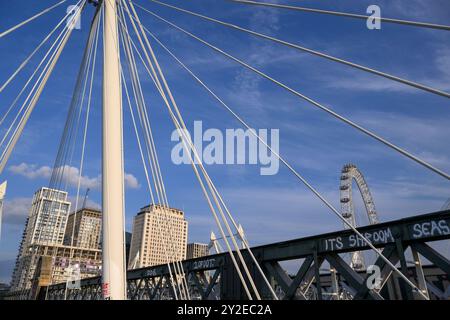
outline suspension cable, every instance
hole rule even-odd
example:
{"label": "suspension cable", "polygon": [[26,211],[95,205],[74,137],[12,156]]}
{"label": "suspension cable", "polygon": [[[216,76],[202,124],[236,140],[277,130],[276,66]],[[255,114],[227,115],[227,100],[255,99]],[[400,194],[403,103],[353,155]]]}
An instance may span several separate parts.
{"label": "suspension cable", "polygon": [[[131,48],[130,38],[126,24],[121,22],[126,20],[125,19],[122,6],[121,7],[121,16],[119,16],[123,33],[127,35],[128,39],[124,46],[127,50],[127,54],[131,60],[134,72],[131,72],[134,80],[133,83],[133,90],[135,94],[141,126],[146,134],[146,144],[151,167],[155,186],[155,190],[159,201],[162,205],[161,209],[165,222],[166,230],[172,239],[174,237],[172,224],[171,220],[167,217],[169,205],[166,194],[160,166],[159,167],[158,157],[147,111],[137,68],[135,62],[134,55]],[[174,266],[176,271],[181,279],[180,289],[181,289],[185,299],[190,299],[190,296],[183,266],[179,258],[177,250],[172,242],[170,242],[170,246],[174,259]]]}
{"label": "suspension cable", "polygon": [[[172,289],[175,295],[175,299],[178,299],[178,295],[175,288],[175,283],[178,289],[180,298],[182,299],[185,292],[183,292],[183,288],[179,285],[177,280],[178,276],[178,272],[175,262],[170,259],[168,254],[167,245],[161,229],[161,224],[160,220],[156,216],[157,231],[162,240],[162,245],[166,260],[166,264],[168,268],[171,281]],[[131,116],[136,137],[141,155],[141,159],[143,164],[144,169],[147,183],[147,186],[150,191],[151,199],[152,203],[156,203],[152,191],[152,189],[148,172],[147,165],[144,158],[141,144],[135,118],[126,84],[125,79],[122,74],[123,80],[128,103]],[[175,276],[174,278],[173,272],[175,272]]]}
{"label": "suspension cable", "polygon": [[[72,162],[74,146],[76,145],[77,135],[81,118],[83,104],[88,81],[89,67],[91,64],[92,48],[95,40],[94,31],[94,26],[99,18],[98,16],[92,21],[91,30],[87,41],[78,73],[75,86],[73,91],[68,114],[55,161],[53,167],[52,173],[49,184],[49,187],[55,189],[60,189],[64,176],[67,165],[71,166]],[[64,190],[66,190],[69,182],[68,176],[66,176]],[[69,162],[66,160],[71,149],[72,150]],[[78,117],[75,116],[78,112]],[[73,139],[73,143],[68,143],[72,141]],[[76,125],[74,126],[75,121],[76,121]]]}
{"label": "suspension cable", "polygon": [[[150,67],[153,69],[150,71],[140,55],[139,55],[145,66],[147,71],[154,82],[164,101],[168,109],[176,128],[181,129],[178,121],[175,116],[167,99],[155,71],[141,40],[140,41],[142,46],[148,62]],[[213,205],[212,204],[210,197],[198,172],[196,166],[195,161],[191,161],[196,176],[200,183],[203,192],[207,200],[209,206],[212,212],[219,229],[225,239],[225,234]],[[244,280],[239,267],[232,252],[230,245],[226,238],[225,241],[233,263],[241,280],[243,286],[248,298],[252,299],[251,295]],[[187,149],[185,138],[182,131],[181,133],[182,141]],[[155,75],[156,80],[153,78],[152,73]],[[148,43],[148,40],[145,41]],[[194,149],[194,153],[196,152]]]}
{"label": "suspension cable", "polygon": [[[422,90],[441,96],[448,98],[450,98],[450,93],[424,85],[419,83],[395,76],[391,74],[387,73],[352,62],[308,48],[289,42],[264,34],[248,29],[203,15],[184,9],[171,5],[155,0],[149,0],[153,2],[172,9],[212,22],[237,30],[265,39],[305,52],[336,62],[373,74],[413,87]],[[136,3],[136,6],[147,12],[150,11]]]}
{"label": "suspension cable", "polygon": [[[218,201],[216,193],[217,193],[217,188],[215,191],[213,188],[212,182],[204,168],[201,164],[200,167],[205,178],[211,193],[218,208],[222,219],[226,227],[238,255],[247,276],[257,299],[261,298],[257,289],[249,272],[247,265],[243,263],[243,258],[240,251],[239,247],[236,242],[233,232],[231,230],[227,220]],[[182,129],[187,131],[186,127],[177,107],[174,101],[175,109],[177,113],[181,123],[183,127]],[[200,162],[202,161],[198,161],[198,155],[196,161]],[[190,142],[189,138],[186,139]],[[164,77],[162,81],[165,81]],[[170,91],[169,94],[170,96]]]}
{"label": "suspension cable", "polygon": [[[5,120],[8,115],[17,102],[21,95],[25,90],[28,85],[31,81],[34,76],[39,70],[40,66],[45,62],[47,57],[51,53],[54,46],[57,45],[56,49],[53,52],[40,74],[34,85],[30,91],[24,102],[11,123],[3,138],[0,143],[2,146],[9,134],[14,127],[16,122],[30,99],[41,81],[51,62],[54,58],[57,52],[61,45],[63,40],[58,37],[55,41],[52,46],[44,57],[41,62],[20,92],[13,102],[4,116],[1,120],[0,124]],[[63,30],[59,36],[65,35],[66,37],[68,30]],[[23,118],[23,114],[22,117],[19,122],[21,122]],[[12,134],[14,135],[16,131]],[[10,141],[12,139],[10,136]]]}
{"label": "suspension cable", "polygon": [[[277,8],[299,11],[332,15],[339,16],[361,19],[366,20],[370,18],[370,16],[364,15],[345,12],[341,12],[335,11],[304,7],[285,5],[274,3],[259,2],[255,1],[239,0],[228,0],[236,3]],[[427,28],[450,31],[450,25],[445,25],[423,22],[380,17],[378,17],[375,19],[383,22],[399,24],[411,26]]]}
{"label": "suspension cable", "polygon": [[57,51],[55,56],[51,63],[33,97],[30,102],[29,106],[25,112],[21,121],[16,129],[15,133],[2,156],[0,163],[0,175],[4,169],[11,153],[17,142],[22,133],[23,129],[29,118],[46,84],[48,79],[52,72],[73,30],[73,25],[79,16],[81,12],[84,7],[85,1],[79,11],[77,11],[76,16],[71,23],[72,27],[68,28],[69,30],[63,39],[61,45]]}
{"label": "suspension cable", "polygon": [[[11,144],[13,139],[17,136],[16,133],[22,124],[21,130],[23,130],[24,123],[22,126],[24,118],[29,110],[32,103],[37,100],[33,100],[40,94],[39,90],[43,83],[44,87],[49,75],[53,69],[66,43],[70,36],[72,29],[68,23],[65,29],[65,33],[63,38],[60,41],[52,55],[46,65],[43,69],[40,76],[37,80],[35,85],[31,91],[24,104],[24,106],[26,102],[43,76],[45,78],[40,82],[40,86],[35,93],[20,122],[19,125],[14,132],[6,148],[9,148]],[[84,7],[86,0],[84,0],[83,4],[77,8],[77,13],[74,14],[79,16],[79,15]],[[28,281],[31,268],[31,264],[30,264],[25,274],[25,281]],[[7,159],[4,158],[5,154],[8,150],[6,150],[2,155],[1,161],[5,161],[2,170],[6,164]],[[33,251],[31,259],[35,259],[36,251]],[[49,49],[49,50],[46,56],[50,53],[53,47]],[[40,233],[38,238],[38,242],[40,241],[41,233]],[[56,45],[58,39],[54,41]],[[16,140],[13,144],[18,141],[16,137]],[[46,57],[44,57],[43,60],[44,61]],[[50,198],[52,192],[50,192]],[[47,215],[47,221],[49,218]]]}
{"label": "suspension cable", "polygon": [[[67,13],[60,21],[50,32],[28,56],[11,75],[4,83],[0,88],[0,94],[6,87],[15,77],[27,64],[31,59],[48,40],[55,31],[60,27],[62,23],[66,20],[70,13]],[[81,0],[75,5],[78,7],[82,0]]]}
{"label": "suspension cable", "polygon": [[[228,231],[230,233],[233,244],[235,246],[236,252],[242,264],[248,279],[256,296],[257,299],[261,299],[259,293],[249,272],[248,268],[242,256],[238,246],[232,232],[220,206],[218,202],[215,194],[211,191],[212,195],[223,220]],[[177,116],[180,121],[182,125],[183,130],[187,130],[179,110],[175,101],[172,95],[158,62],[141,26],[141,31],[154,60],[159,73],[169,96],[177,114]],[[130,5],[137,20],[139,23],[139,19],[137,15],[131,2],[130,1]],[[200,162],[200,167],[202,171],[206,178],[207,174]],[[210,183],[207,178],[205,182]],[[211,188],[210,184],[209,186],[210,190]],[[198,154],[196,157],[198,158]]]}
{"label": "suspension cable", "polygon": [[[285,164],[288,164],[283,158],[274,151],[272,149],[255,131],[250,129],[252,128],[237,114],[219,97],[215,93],[196,75],[169,49],[149,30],[149,35],[176,61],[180,64],[180,66],[184,69],[210,94],[238,120],[245,127],[260,141]],[[276,297],[276,295],[272,287],[267,279],[264,274],[252,251],[251,251],[249,243],[244,234],[242,234],[238,231],[239,236],[244,243],[252,259],[257,267],[273,296]],[[232,222],[237,231],[239,227],[234,218],[231,214],[223,199],[214,186],[213,186],[216,193],[228,216]],[[288,165],[288,169],[293,167],[289,166]]]}
{"label": "suspension cable", "polygon": [[[150,155],[153,160],[151,162],[154,168],[152,172],[156,173],[156,179],[155,184],[157,187],[156,189],[159,201],[163,204],[162,210],[168,230],[171,238],[173,238],[173,229],[171,220],[168,217],[168,208],[170,208],[167,197],[162,176],[155,144],[148,116],[148,112],[143,95],[142,88],[140,84],[139,75],[135,66],[135,76],[137,80],[137,86],[139,89],[141,103],[140,108],[142,116],[140,118],[145,129],[147,140],[147,144],[150,150]],[[188,287],[183,266],[178,256],[177,251],[172,242],[171,247],[176,262],[175,266],[181,275],[182,284],[185,288],[184,294],[187,299],[190,299]],[[121,24],[128,36],[128,29],[126,24]],[[130,50],[133,62],[134,60],[134,53]],[[131,49],[130,39],[132,38],[128,37],[129,46]],[[121,5],[122,16],[124,17],[123,9]]]}
{"label": "suspension cable", "polygon": [[[97,10],[91,25],[87,42],[85,47],[76,82],[75,89],[72,95],[72,99],[67,116],[63,132],[58,149],[57,155],[49,183],[50,195],[57,195],[58,190],[60,190],[61,181],[64,179],[64,170],[66,166],[65,158],[61,161],[61,151],[66,151],[72,145],[74,150],[76,143],[76,135],[78,132],[78,124],[75,132],[75,140],[72,135],[67,135],[68,129],[73,131],[73,123],[77,107],[81,116],[84,103],[84,99],[79,103],[80,93],[80,85],[84,77],[84,89],[82,95],[83,99],[86,91],[86,86],[91,72],[94,73],[95,67],[95,58],[98,45],[98,41],[100,21],[100,17],[101,13]],[[72,254],[75,259],[73,248],[75,229],[75,224],[73,222],[70,240],[70,252],[68,260],[68,265],[71,269],[72,261]],[[76,221],[79,199],[79,186],[75,200],[74,221]],[[68,288],[66,283],[64,294],[64,300],[67,299]],[[68,176],[65,176],[66,184],[63,190],[67,190]],[[85,143],[82,147],[82,157],[84,160]],[[86,127],[88,122],[89,110],[86,114]],[[80,171],[79,182],[83,170],[80,164]],[[47,298],[49,286],[47,286],[46,293]],[[87,109],[90,109],[90,102],[89,100]],[[91,69],[91,61],[92,63],[92,72]],[[94,62],[92,60],[94,55]],[[52,279],[53,282],[53,274]]]}
{"label": "suspension cable", "polygon": [[56,54],[62,43],[62,39],[67,35],[69,31],[67,25],[60,33],[53,43],[33,73],[29,78],[24,86],[8,109],[7,111],[0,121],[0,124],[2,124],[25,90],[40,68],[54,48],[56,44],[57,45],[51,56],[48,60],[41,73],[38,79],[36,80],[34,85],[27,97],[24,103],[16,115],[0,144],[2,145],[18,118],[30,98],[38,85]]}
{"label": "suspension cable", "polygon": [[[124,43],[123,35],[124,32],[123,29],[121,30],[122,36],[121,40],[126,53],[130,76],[132,79],[132,88],[136,103],[136,106],[142,129],[146,132],[143,124],[142,117],[142,111],[140,108],[140,100],[138,84],[136,82],[136,69],[133,61],[129,51],[129,48],[126,43]],[[163,234],[161,227],[161,222],[159,217],[155,216],[157,225],[157,230],[162,241],[164,252],[166,259],[166,263],[170,269],[170,264],[173,258],[169,258],[167,241]],[[136,123],[133,111],[132,112],[131,102],[129,102],[129,106],[132,117],[133,125],[135,128],[135,133],[137,134],[138,144],[140,146],[139,137],[137,130]],[[154,180],[154,184],[156,185],[154,167],[152,154],[151,156],[149,152],[147,152],[149,161],[151,166],[152,176]],[[175,277],[171,276],[172,280],[173,278],[177,284],[178,275],[178,271],[175,263],[173,263],[173,269],[175,272]],[[148,187],[150,191],[151,199],[152,203],[156,203],[153,194],[151,190],[150,181],[147,181]],[[181,287],[177,286],[181,300],[185,297],[185,293]],[[146,174],[146,178],[148,175],[148,169],[144,160],[144,170]],[[148,142],[149,140],[144,140],[146,144],[147,150],[149,149]],[[127,99],[129,99],[128,89],[124,88],[127,95]],[[158,199],[161,198],[158,190],[156,190]],[[142,148],[140,147],[140,151],[142,155]],[[146,135],[147,139],[148,139],[148,135]],[[176,259],[175,255],[174,257],[175,261]],[[169,273],[172,273],[171,269]]]}
{"label": "suspension cable", "polygon": [[[157,230],[162,240],[166,261],[171,277],[173,283],[178,283],[179,272],[175,262],[170,259],[167,250],[167,245],[162,233],[161,228],[160,220],[156,217],[158,229]],[[137,112],[142,129],[147,133],[147,128],[145,123],[143,121],[142,109],[140,107],[140,100],[141,96],[138,95],[138,88],[137,90],[134,76],[135,69],[132,67],[130,62],[128,62],[130,70],[130,75],[132,78],[132,88],[136,103]],[[134,113],[131,107],[131,102],[129,102],[130,111],[137,139],[146,176],[148,188],[150,193],[152,203],[156,204],[152,189],[148,175],[148,171],[146,163],[144,159],[143,153],[135,120]],[[161,197],[155,175],[154,160],[150,151],[148,138],[148,134],[146,134],[144,140],[150,165],[151,173],[156,194],[159,203],[161,203]],[[183,298],[183,288],[177,286],[181,298]],[[171,261],[175,272],[175,277],[173,277],[170,265]],[[126,55],[129,56],[128,49],[126,42],[123,46],[126,51]],[[129,91],[125,88],[127,95]],[[174,260],[178,260],[177,259],[174,254]],[[122,29],[121,33],[125,33]],[[121,42],[124,42],[123,37]]]}
{"label": "suspension cable", "polygon": [[[172,280],[174,279],[172,275],[170,265],[168,264],[170,275],[170,283],[172,286],[174,293],[175,299],[178,299],[178,296],[176,292],[175,288],[173,284],[176,283]],[[121,73],[123,74],[122,68],[121,65],[119,65]],[[120,18],[116,12],[117,17],[119,20],[120,22]],[[119,46],[119,43],[115,44],[118,46]],[[120,59],[118,55],[118,59],[120,62]],[[133,90],[135,90],[134,86],[133,85]],[[158,222],[158,227],[159,225],[159,220]],[[182,289],[179,288],[180,291],[181,290]],[[139,97],[138,95],[137,97]],[[181,291],[180,292],[181,295]],[[167,260],[168,262],[168,259]]]}
{"label": "suspension cable", "polygon": [[[69,175],[65,176],[65,170],[71,168],[74,155],[76,149],[75,147],[77,143],[78,134],[83,108],[88,82],[89,77],[85,76],[84,83],[80,96],[80,91],[75,98],[76,103],[79,103],[80,107],[78,109],[78,116],[76,116],[75,109],[72,117],[68,133],[68,141],[72,141],[73,138],[73,143],[67,144],[65,152],[62,155],[59,166],[61,169],[59,172],[61,179],[57,181],[57,185],[56,189],[60,189],[64,179],[64,185],[63,189],[66,190],[68,186],[69,182]],[[88,64],[88,68],[84,72],[88,75],[90,70],[89,69],[91,56],[89,56]],[[100,16],[104,12],[100,13],[100,8],[97,12],[99,23],[100,25]],[[90,46],[94,46],[94,37],[92,37],[92,42]],[[94,18],[93,26],[96,22]],[[92,52],[89,54],[92,55]]]}
{"label": "suspension cable", "polygon": [[[139,148],[146,178],[148,189],[149,189],[151,198],[153,203],[155,203],[154,197],[151,186],[148,172],[147,165],[143,153],[138,131],[130,98],[125,78],[122,71],[121,73],[123,84],[125,91],[132,120],[135,134]],[[166,263],[169,272],[169,276],[171,280],[172,289],[174,293],[175,299],[178,300],[178,295],[175,288],[173,275],[172,268],[170,265],[170,261],[167,254],[166,242],[162,240],[165,255],[166,257]],[[160,226],[158,221],[158,230],[161,237],[161,231]],[[182,294],[180,289],[178,286],[179,293]]]}
{"label": "suspension cable", "polygon": [[1,38],[12,32],[17,29],[46,13],[57,7],[63,3],[67,1],[68,0],[63,0],[59,2],[46,9],[31,17],[16,25],[5,31],[1,33],[0,34],[0,38]]}
{"label": "suspension cable", "polygon": [[[96,61],[98,45],[99,31],[101,23],[100,22],[102,12],[103,11],[99,10],[95,13],[99,15],[96,22],[95,37],[95,41],[92,59],[92,66],[91,70],[88,97],[86,109],[86,116],[84,126],[83,137],[81,149],[81,154],[80,159],[79,170],[76,195],[75,206],[71,236],[71,247],[74,246],[75,224],[78,212],[79,194],[80,194],[81,180],[83,172],[86,144],[91,104],[92,91],[95,73]],[[69,267],[70,265],[72,256],[70,254],[69,259]],[[67,284],[66,286],[66,294],[67,292]]]}
{"label": "suspension cable", "polygon": [[[130,50],[129,44],[130,38],[128,41],[124,41],[124,34],[127,33],[126,25],[122,23],[122,18],[118,15],[119,20],[121,23],[121,37],[122,45],[125,51],[132,81],[132,87],[136,102],[136,106],[138,113],[142,129],[146,132],[146,146],[155,186],[159,201],[161,204],[161,198],[158,187],[158,183],[155,179],[154,155],[150,146],[147,122],[143,121],[143,110],[146,106],[141,103],[145,104],[136,66],[134,60],[133,54]],[[184,275],[184,270],[182,274],[179,264],[172,242],[171,248],[175,259],[169,259],[167,252],[167,246],[161,227],[161,221],[157,218],[158,229],[160,236],[163,240],[163,246],[167,264],[172,282],[175,283],[173,280],[172,269],[170,265],[171,261],[173,265],[176,276],[175,278],[181,299],[189,299],[189,295],[187,285],[186,287],[182,281],[181,286],[178,282],[179,278],[183,279]],[[136,125],[134,114],[131,107],[131,101],[128,101],[138,143],[141,155],[141,159],[143,163],[152,202],[156,204],[153,194],[149,178],[148,172],[141,145]],[[125,91],[129,100],[128,88],[125,85]],[[177,299],[177,294],[174,290],[176,299]],[[167,223],[167,217],[164,215]],[[165,211],[164,207],[162,211]]]}
{"label": "suspension cable", "polygon": [[[347,118],[341,115],[313,99],[295,90],[283,83],[275,79],[263,72],[217,47],[186,30],[154,13],[155,12],[147,11],[155,17],[207,46],[215,51],[220,53],[230,59],[281,87],[289,92],[306,101],[318,108],[326,112],[334,117],[358,130],[407,157],[419,164],[450,181],[450,174],[443,171],[403,149]],[[147,28],[146,32],[148,32]]]}
{"label": "suspension cable", "polygon": [[[340,219],[355,233],[372,249],[373,249],[378,256],[386,263],[390,266],[393,271],[397,273],[400,277],[406,281],[406,283],[418,292],[423,298],[428,299],[417,287],[412,281],[396,268],[394,264],[382,254],[380,250],[379,250],[365,237],[341,215],[337,209],[335,209],[333,205],[329,202],[303,177],[297,173],[296,175],[306,187],[318,197],[321,201],[323,203]],[[291,166],[292,170],[291,171],[295,171]],[[175,24],[170,24],[173,26]]]}
{"label": "suspension cable", "polygon": [[[14,107],[27,87],[38,71],[53,48],[60,38],[65,32],[66,28],[63,28],[63,29],[55,40],[52,45],[48,50],[44,57],[43,57],[38,65],[35,69],[31,76],[28,79],[25,85],[24,85],[19,93],[9,107],[6,112],[0,120],[0,125],[2,124]],[[10,78],[11,80],[8,79],[3,85],[1,91],[0,89],[0,93],[15,76],[14,74],[18,73],[18,71],[16,71]],[[78,7],[79,5],[83,0],[80,0],[77,4]],[[22,63],[26,64],[26,60]],[[35,49],[38,50],[38,48]],[[31,54],[30,57],[31,59]]]}

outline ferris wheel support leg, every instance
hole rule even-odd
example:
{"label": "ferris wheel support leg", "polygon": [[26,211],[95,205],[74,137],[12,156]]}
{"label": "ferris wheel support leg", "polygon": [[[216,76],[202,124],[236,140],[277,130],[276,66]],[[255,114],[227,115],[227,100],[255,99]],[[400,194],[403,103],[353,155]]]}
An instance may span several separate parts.
{"label": "ferris wheel support leg", "polygon": [[[401,272],[405,275],[408,275],[408,270],[406,258],[404,253],[406,249],[398,238],[395,242],[396,245],[397,253],[399,257],[400,265]],[[413,293],[411,289],[404,280],[405,279],[399,279],[400,282],[401,292],[406,294],[404,295],[407,295],[402,299],[409,300],[414,300],[414,298]]]}
{"label": "ferris wheel support leg", "polygon": [[[417,277],[418,286],[421,291],[425,295],[429,298],[429,294],[428,291],[425,277],[422,266],[421,260],[419,255],[415,248],[411,247],[411,250],[415,266],[416,273]],[[420,300],[420,298],[419,294],[417,298],[419,298]]]}
{"label": "ferris wheel support leg", "polygon": [[331,267],[330,270],[331,285],[332,289],[333,299],[336,300],[340,300],[339,293],[339,285],[337,277],[337,272],[335,268]]}
{"label": "ferris wheel support leg", "polygon": [[102,194],[103,214],[102,283],[103,295],[104,299],[119,300],[126,299],[126,273],[124,253],[124,223],[123,218],[124,206],[123,181],[124,176],[123,167],[122,126],[122,104],[118,42],[117,18],[116,14],[117,8],[115,0],[104,0],[104,59],[103,82],[103,95],[102,162]]}

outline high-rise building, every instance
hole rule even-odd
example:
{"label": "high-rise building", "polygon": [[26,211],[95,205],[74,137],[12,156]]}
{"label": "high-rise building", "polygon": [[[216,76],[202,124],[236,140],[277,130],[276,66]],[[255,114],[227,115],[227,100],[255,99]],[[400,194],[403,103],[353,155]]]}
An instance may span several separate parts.
{"label": "high-rise building", "polygon": [[191,259],[205,256],[209,255],[209,251],[208,244],[198,243],[193,242],[195,243],[191,243],[187,244],[186,252],[186,259]]}
{"label": "high-rise building", "polygon": [[134,217],[128,269],[132,269],[147,266],[157,265],[178,260],[184,260],[186,256],[187,233],[188,223],[184,217],[184,213],[180,210],[172,208],[166,208],[160,205],[154,204],[141,208],[140,212]]}
{"label": "high-rise building", "polygon": [[71,203],[67,199],[67,192],[43,187],[34,194],[28,218],[28,222],[26,231],[25,246],[32,244],[62,244],[64,239],[65,231]]}
{"label": "high-rise building", "polygon": [[[65,245],[72,245],[79,248],[86,248],[99,249],[101,235],[102,215],[100,210],[89,208],[83,208],[69,215],[65,233],[64,242]],[[72,239],[72,233],[73,235],[73,242]]]}
{"label": "high-rise building", "polygon": [[[97,243],[97,247],[82,247],[63,245],[69,215],[70,203],[67,199],[67,192],[42,187],[34,195],[22,238],[16,263],[13,273],[11,285],[12,292],[30,288],[37,275],[39,263],[43,259],[51,262],[50,269],[50,283],[57,283],[65,281],[72,276],[72,271],[76,268],[80,278],[84,278],[99,275],[101,268],[101,251],[98,247],[98,242],[100,231],[97,232],[96,221],[72,218],[72,223],[78,224],[77,243],[82,246]],[[83,212],[80,217],[86,216],[91,217],[97,215]],[[92,231],[98,234],[90,237],[85,235]]]}
{"label": "high-rise building", "polygon": [[32,247],[39,244],[54,245],[62,245],[71,203],[67,199],[67,192],[43,187],[35,192],[25,227],[20,246],[15,268],[13,273],[11,286],[12,290],[29,286],[31,278],[34,274],[35,260],[30,257],[35,256],[32,251]]}

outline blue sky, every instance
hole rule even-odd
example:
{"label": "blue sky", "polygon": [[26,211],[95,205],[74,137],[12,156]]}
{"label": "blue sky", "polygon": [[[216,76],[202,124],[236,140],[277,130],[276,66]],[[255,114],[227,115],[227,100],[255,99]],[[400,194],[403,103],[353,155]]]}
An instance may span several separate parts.
{"label": "blue sky", "polygon": [[[351,128],[269,82],[237,65],[145,13],[137,9],[143,23],[223,99],[253,127],[280,130],[280,153],[338,208],[340,170],[345,163],[355,163],[364,174],[371,190],[381,221],[435,211],[450,197],[449,182]],[[447,99],[400,84],[198,19],[144,0],[136,0],[142,5],[255,66],[277,79],[387,138],[450,173],[450,105]],[[383,24],[381,30],[367,30],[366,21],[242,5],[220,0],[167,1],[167,2],[361,64],[450,92],[450,36],[449,32]],[[0,281],[8,281],[34,190],[48,184],[49,169],[54,161],[94,8],[88,7],[82,17],[82,28],[74,32],[53,73],[1,178],[8,180],[0,247]],[[252,244],[261,244],[341,229],[343,224],[282,166],[276,176],[259,176],[259,166],[217,165],[206,167],[237,220],[242,223]],[[174,143],[169,140],[173,128],[163,104],[140,65],[142,78],[169,200],[172,206],[185,210],[189,224],[189,241],[208,242],[210,231],[215,229],[212,217],[190,166],[171,164],[170,153]],[[195,120],[203,120],[203,128],[240,128],[239,124],[155,43],[154,47],[187,124],[191,130]],[[450,3],[445,0],[399,0],[395,1],[365,0],[330,1],[301,1],[303,6],[346,11],[364,14],[370,4],[379,4],[383,16],[447,24],[450,19]],[[0,82],[4,81],[66,13],[64,5],[0,40]],[[126,191],[126,229],[131,230],[132,216],[150,201],[129,115],[124,104],[124,135],[126,171],[129,175]],[[90,202],[101,204],[100,184],[101,63],[97,69],[83,182],[84,187],[91,187]],[[0,5],[0,32],[48,6],[50,1],[2,1]],[[42,50],[0,96],[0,109],[3,114],[43,56]],[[68,191],[73,199],[76,190],[71,186]],[[358,201],[357,210],[362,211],[362,204]],[[4,124],[0,129],[3,135],[6,129]],[[288,4],[299,3],[295,1],[282,1]],[[74,161],[74,176],[78,166]]]}

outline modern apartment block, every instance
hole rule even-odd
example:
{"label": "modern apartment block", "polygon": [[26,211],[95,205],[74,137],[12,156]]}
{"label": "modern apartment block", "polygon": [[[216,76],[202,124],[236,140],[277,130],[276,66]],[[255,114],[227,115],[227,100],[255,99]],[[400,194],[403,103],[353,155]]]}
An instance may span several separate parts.
{"label": "modern apartment block", "polygon": [[178,260],[183,260],[186,256],[186,250],[188,226],[188,222],[185,220],[184,213],[180,210],[172,208],[167,208],[160,205],[153,204],[142,208],[134,218],[128,268],[132,269],[141,267],[157,265]]}
{"label": "modern apartment block", "polygon": [[186,259],[191,259],[205,256],[209,255],[209,251],[208,244],[198,243],[193,242],[195,243],[191,243],[187,244],[186,253]]}
{"label": "modern apartment block", "polygon": [[[43,187],[36,192],[33,198],[23,234],[15,267],[13,273],[10,291],[17,291],[31,288],[32,284],[36,277],[36,271],[41,257],[52,257],[50,283],[57,283],[65,281],[72,276],[71,272],[75,267],[81,279],[98,275],[101,270],[101,251],[98,247],[99,235],[83,236],[91,230],[97,231],[96,227],[91,228],[95,223],[90,220],[80,220],[77,244],[88,244],[98,243],[96,248],[86,248],[74,246],[64,245],[64,239],[66,231],[71,203],[67,199],[67,192]],[[76,225],[79,220],[73,218]]]}
{"label": "modern apartment block", "polygon": [[30,211],[28,218],[28,222],[26,231],[25,246],[32,244],[46,244],[50,245],[63,243],[66,226],[71,203],[67,200],[68,192],[43,187],[34,194]]}
{"label": "modern apartment block", "polygon": [[[79,210],[75,213],[71,213],[69,216],[65,233],[64,242],[65,245],[72,245],[79,248],[99,249],[101,238],[102,214],[100,210],[89,208],[84,208]],[[73,235],[73,242],[72,239],[72,233]]]}
{"label": "modern apartment block", "polygon": [[67,192],[41,187],[34,195],[22,238],[16,263],[12,278],[11,289],[22,289],[24,286],[29,287],[31,278],[34,274],[34,264],[29,265],[34,259],[30,258],[34,254],[31,248],[35,245],[43,244],[52,245],[62,245],[71,203],[67,199]]}

